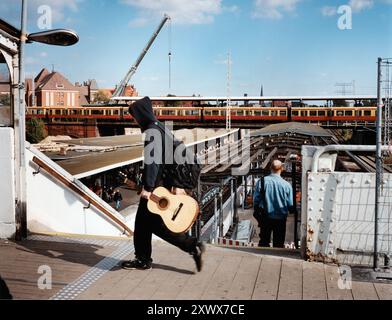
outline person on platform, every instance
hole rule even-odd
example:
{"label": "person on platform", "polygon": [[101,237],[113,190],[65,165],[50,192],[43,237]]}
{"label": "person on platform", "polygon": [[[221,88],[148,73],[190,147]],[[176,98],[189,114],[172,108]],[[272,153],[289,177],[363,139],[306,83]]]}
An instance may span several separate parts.
{"label": "person on platform", "polygon": [[120,190],[117,189],[115,193],[114,194],[113,199],[115,203],[115,206],[116,210],[119,210],[121,206],[121,202],[123,199],[122,195],[120,191]]}
{"label": "person on platform", "polygon": [[[198,272],[202,270],[203,261],[202,256],[205,250],[205,246],[202,242],[198,242],[197,238],[191,236],[186,233],[177,234],[170,231],[165,225],[161,216],[151,213],[147,207],[147,203],[156,187],[163,186],[177,196],[185,194],[185,190],[172,187],[170,179],[163,179],[164,162],[166,158],[165,153],[165,147],[169,143],[173,143],[174,150],[174,137],[170,137],[171,141],[166,141],[167,137],[162,129],[163,124],[159,123],[154,114],[151,100],[147,97],[136,102],[128,109],[130,113],[141,129],[146,135],[144,153],[144,167],[142,177],[142,186],[141,197],[136,217],[134,235],[135,259],[130,261],[126,261],[122,263],[122,268],[130,270],[138,269],[147,270],[152,268],[152,235],[154,234],[164,240],[184,251],[190,254],[193,258]],[[161,137],[159,146],[154,145],[154,134]],[[158,153],[162,160],[160,164],[153,160]],[[155,148],[151,148],[151,143]]]}
{"label": "person on platform", "polygon": [[281,177],[284,167],[282,162],[278,160],[274,160],[271,166],[271,175],[268,176],[261,179],[257,182],[254,194],[254,216],[258,222],[260,227],[260,238],[259,247],[270,247],[271,233],[273,237],[273,247],[278,248],[284,248],[286,233],[286,226],[288,214],[290,212],[294,212],[293,203],[293,190],[291,185]]}

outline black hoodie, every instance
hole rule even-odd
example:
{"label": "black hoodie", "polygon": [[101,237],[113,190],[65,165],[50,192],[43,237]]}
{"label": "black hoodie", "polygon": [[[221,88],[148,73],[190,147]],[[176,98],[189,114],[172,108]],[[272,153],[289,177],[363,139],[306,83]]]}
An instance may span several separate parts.
{"label": "black hoodie", "polygon": [[129,109],[129,111],[133,118],[136,120],[140,127],[142,131],[143,132],[150,128],[152,128],[157,121],[156,117],[155,117],[153,109],[151,100],[147,97],[146,97],[142,99],[132,104],[132,105]]}
{"label": "black hoodie", "polygon": [[[160,149],[162,153],[162,163],[165,158],[164,157],[165,136],[160,128],[164,125],[159,123],[154,114],[151,100],[147,97],[142,99],[132,104],[133,105],[129,108],[129,112],[136,121],[140,127],[143,132],[150,129],[154,129],[158,130],[161,134],[162,138],[162,145]],[[145,164],[144,163],[143,180],[143,186],[146,191],[151,192],[159,185],[161,176],[163,171],[163,165],[160,163]],[[149,144],[153,142],[153,138],[147,135],[144,145],[145,149],[144,156],[145,160],[148,157],[154,157],[155,149],[147,155],[146,148]]]}

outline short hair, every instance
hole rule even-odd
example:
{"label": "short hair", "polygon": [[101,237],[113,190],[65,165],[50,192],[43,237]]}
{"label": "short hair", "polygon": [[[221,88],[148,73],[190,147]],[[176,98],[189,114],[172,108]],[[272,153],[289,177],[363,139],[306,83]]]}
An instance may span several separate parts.
{"label": "short hair", "polygon": [[283,163],[279,160],[274,160],[271,165],[271,171],[273,172],[277,172],[284,169],[284,167]]}

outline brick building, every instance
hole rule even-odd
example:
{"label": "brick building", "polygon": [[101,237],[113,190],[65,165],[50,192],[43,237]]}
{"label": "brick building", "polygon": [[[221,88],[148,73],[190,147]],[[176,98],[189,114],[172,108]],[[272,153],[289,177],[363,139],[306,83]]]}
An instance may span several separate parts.
{"label": "brick building", "polygon": [[37,76],[35,79],[26,79],[27,106],[48,107],[80,107],[80,93],[77,87],[75,86],[60,73],[54,71],[50,73],[45,67]]}
{"label": "brick building", "polygon": [[90,80],[84,82],[83,84],[78,83],[75,83],[75,87],[79,90],[80,96],[80,106],[82,106],[90,104],[97,102],[96,99],[98,94],[100,90],[97,81],[94,79],[88,79]]}

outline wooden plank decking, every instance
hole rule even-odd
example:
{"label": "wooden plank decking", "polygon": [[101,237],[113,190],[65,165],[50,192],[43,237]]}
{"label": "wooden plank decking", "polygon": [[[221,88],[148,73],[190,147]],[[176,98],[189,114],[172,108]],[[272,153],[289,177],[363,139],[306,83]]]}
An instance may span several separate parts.
{"label": "wooden plank decking", "polygon": [[[204,272],[196,273],[193,259],[187,254],[163,242],[154,242],[154,260],[153,269],[148,271],[128,271],[115,267],[106,273],[75,298],[82,300],[94,300],[98,299],[113,300],[255,300],[339,300],[392,299],[392,284],[364,282],[353,282],[352,290],[341,290],[338,285],[339,275],[337,267],[323,264],[306,262],[296,257],[284,257],[264,255],[259,252],[254,253],[209,246],[205,255]],[[39,241],[27,241],[16,243],[1,241],[0,246],[0,275],[5,279],[15,299],[48,299],[91,269],[106,257],[111,255],[117,248],[113,246]],[[51,290],[40,290],[36,284],[40,275],[37,268],[42,265],[51,266],[53,278],[53,286]],[[131,252],[126,258],[133,258]]]}

